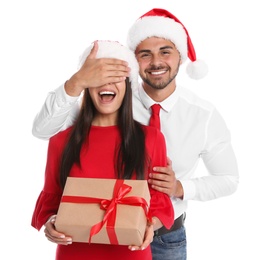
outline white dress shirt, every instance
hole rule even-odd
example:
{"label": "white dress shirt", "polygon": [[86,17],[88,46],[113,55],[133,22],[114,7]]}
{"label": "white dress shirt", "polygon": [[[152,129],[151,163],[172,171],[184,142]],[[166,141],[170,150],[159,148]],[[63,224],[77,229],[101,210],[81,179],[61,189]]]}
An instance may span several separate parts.
{"label": "white dress shirt", "polygon": [[[182,184],[184,191],[184,199],[171,198],[174,206],[175,214],[175,219],[186,211],[188,200],[194,200],[205,201],[214,199],[232,194],[237,189],[239,176],[237,164],[234,152],[231,145],[230,133],[222,117],[212,104],[200,98],[190,91],[178,85],[173,94],[164,101],[159,103],[161,106],[160,114],[161,124],[161,132],[165,135],[168,156],[172,161],[172,166],[177,178]],[[51,136],[73,124],[78,114],[81,101],[81,97],[71,97],[66,94],[63,85],[49,94],[44,105],[39,113],[34,119],[32,132],[34,136],[43,139],[49,139]],[[142,124],[148,125],[151,114],[151,106],[155,103],[145,92],[141,86],[134,94],[133,99],[134,118]],[[203,176],[196,176],[196,168],[201,157],[207,169],[207,175]]]}

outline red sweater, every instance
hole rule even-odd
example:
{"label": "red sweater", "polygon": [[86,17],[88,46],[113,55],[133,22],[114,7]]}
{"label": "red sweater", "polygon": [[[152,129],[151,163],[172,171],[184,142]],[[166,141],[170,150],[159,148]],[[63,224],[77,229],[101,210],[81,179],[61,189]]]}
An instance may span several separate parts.
{"label": "red sweater", "polygon": [[[119,131],[117,126],[103,127],[92,126],[89,137],[89,145],[82,148],[81,153],[81,168],[75,165],[71,168],[70,176],[74,177],[103,178],[116,179],[114,164],[116,163],[115,152],[117,145],[121,140]],[[38,197],[32,219],[32,226],[40,230],[50,216],[57,213],[63,190],[59,185],[59,164],[62,152],[71,128],[59,133],[50,139],[49,143],[46,168],[45,173],[45,181],[43,189]],[[113,260],[117,259],[122,260],[130,259],[137,260],[151,259],[150,247],[142,251],[137,251],[131,252],[127,246],[97,244],[77,243],[75,242],[70,245],[65,246],[59,245],[57,247],[56,260],[62,260],[71,259],[75,260],[80,259],[98,259]],[[146,137],[146,150],[151,160],[146,173],[146,179],[153,166],[167,166],[166,146],[164,138],[161,132],[152,127],[143,126]],[[165,194],[154,190],[150,188],[151,200],[150,207],[151,215],[159,218],[165,227],[169,228],[173,225],[174,219],[174,211],[169,197]]]}

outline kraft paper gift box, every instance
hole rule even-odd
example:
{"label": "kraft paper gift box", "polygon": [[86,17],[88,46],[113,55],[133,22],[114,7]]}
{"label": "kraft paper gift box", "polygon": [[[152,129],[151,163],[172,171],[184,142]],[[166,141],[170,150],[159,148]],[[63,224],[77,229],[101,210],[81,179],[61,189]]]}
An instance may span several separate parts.
{"label": "kraft paper gift box", "polygon": [[136,245],[142,245],[148,218],[151,218],[149,214],[150,196],[148,185],[146,180],[126,180],[104,179],[84,178],[68,177],[66,183],[60,205],[58,211],[55,224],[56,230],[64,233],[72,237],[74,242],[98,243],[103,244]]}

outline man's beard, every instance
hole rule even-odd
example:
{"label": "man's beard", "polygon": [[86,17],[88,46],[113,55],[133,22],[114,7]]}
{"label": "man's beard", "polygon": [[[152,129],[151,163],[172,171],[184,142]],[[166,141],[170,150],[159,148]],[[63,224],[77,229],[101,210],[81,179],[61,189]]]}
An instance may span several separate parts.
{"label": "man's beard", "polygon": [[[161,90],[167,87],[176,77],[178,73],[179,69],[180,63],[179,63],[175,72],[171,77],[166,80],[161,82],[155,83],[155,81],[152,81],[146,77],[144,77],[140,72],[140,76],[144,83],[148,85],[152,88],[154,89]],[[155,70],[157,71],[158,70],[163,68],[152,66],[148,71]]]}
{"label": "man's beard", "polygon": [[145,78],[140,74],[141,77],[144,83],[145,83],[154,89],[158,89],[160,90],[165,88],[173,81],[177,74],[165,81],[157,83],[153,82],[146,78]]}

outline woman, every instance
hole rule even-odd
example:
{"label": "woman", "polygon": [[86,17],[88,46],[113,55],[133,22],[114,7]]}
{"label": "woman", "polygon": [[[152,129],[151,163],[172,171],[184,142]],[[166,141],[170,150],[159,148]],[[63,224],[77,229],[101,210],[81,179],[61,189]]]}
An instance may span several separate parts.
{"label": "woman", "polygon": [[[154,231],[164,225],[167,229],[173,225],[174,213],[170,198],[166,194],[150,189],[151,198],[150,207],[153,223],[147,226],[143,243],[140,247],[132,245],[128,246],[116,245],[94,244],[72,242],[72,238],[61,233],[54,229],[54,222],[67,176],[76,177],[119,179],[147,179],[153,165],[166,166],[167,161],[165,141],[161,132],[152,127],[143,126],[133,119],[132,108],[132,88],[138,87],[138,64],[133,53],[128,49],[117,42],[105,41],[99,41],[97,57],[116,58],[128,61],[131,70],[129,78],[119,83],[106,85],[95,88],[87,88],[84,92],[83,100],[79,116],[75,124],[66,130],[57,134],[50,139],[49,143],[44,186],[38,198],[32,220],[32,226],[39,230],[45,224],[47,228],[46,235],[50,241],[57,243],[56,260],[99,259],[119,259],[148,260],[152,259],[150,246]],[[92,44],[84,53],[82,57],[81,66],[89,54],[92,47]]]}

